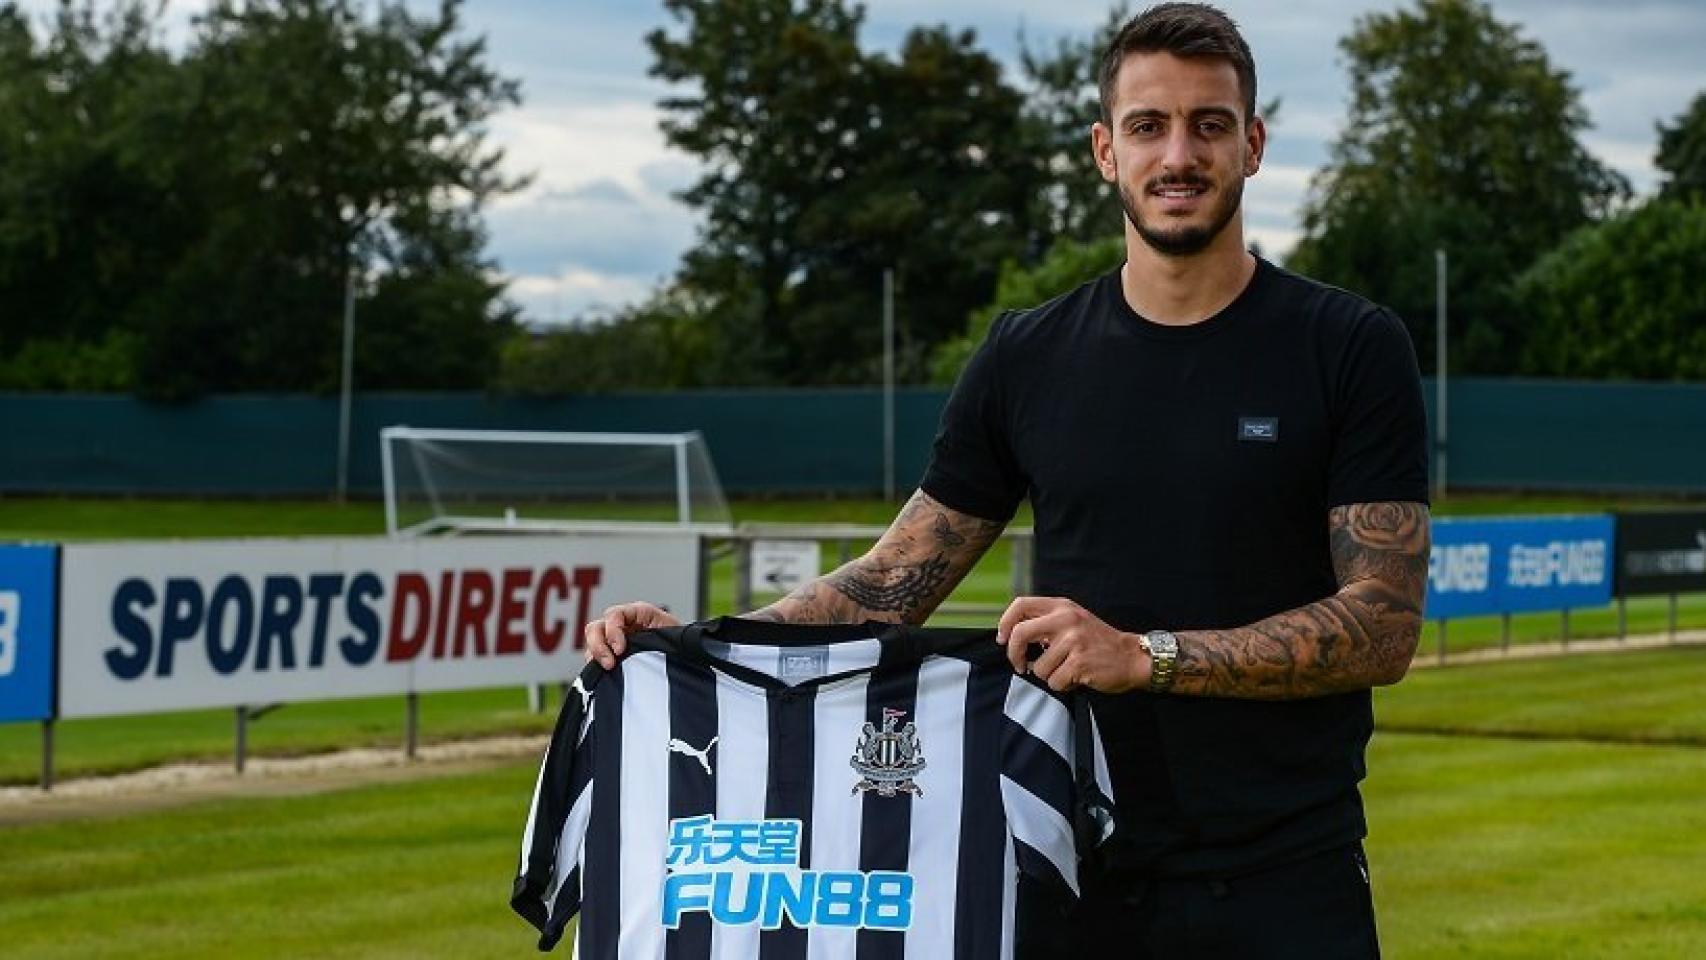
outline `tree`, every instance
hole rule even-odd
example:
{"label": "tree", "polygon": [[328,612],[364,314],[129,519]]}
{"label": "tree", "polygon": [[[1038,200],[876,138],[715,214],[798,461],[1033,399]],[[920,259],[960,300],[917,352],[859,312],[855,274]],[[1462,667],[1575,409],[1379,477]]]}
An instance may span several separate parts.
{"label": "tree", "polygon": [[57,381],[85,383],[125,353],[134,389],[148,396],[177,400],[220,389],[333,389],[339,375],[339,321],[347,276],[353,271],[381,341],[394,326],[385,351],[360,350],[357,381],[376,386],[478,386],[490,374],[509,311],[488,274],[478,213],[488,199],[519,185],[499,173],[502,154],[484,145],[484,121],[519,98],[518,87],[486,66],[483,42],[461,36],[459,0],[444,0],[433,14],[414,15],[402,4],[336,0],[217,0],[196,21],[189,49],[174,58],[157,39],[158,5],[124,0],[98,16],[94,0],[63,0],[44,43],[11,4],[0,5],[0,146],[0,301],[10,305],[0,329],[0,349],[52,342],[35,353],[81,371]]}
{"label": "tree", "polygon": [[1112,6],[1103,25],[1087,37],[1060,37],[1051,49],[1038,49],[1021,40],[1020,66],[1030,88],[1025,112],[1035,131],[1049,183],[1039,198],[1050,235],[1081,241],[1099,240],[1123,229],[1122,212],[1114,187],[1102,179],[1091,152],[1089,128],[1101,118],[1098,69],[1103,52],[1131,16],[1128,2]]}
{"label": "tree", "polygon": [[682,286],[667,286],[647,300],[607,318],[548,331],[515,331],[502,346],[500,368],[494,384],[501,391],[529,396],[555,396],[568,394],[703,387],[715,382],[711,357],[715,345],[712,323],[707,322],[708,301]]}
{"label": "tree", "polygon": [[1578,139],[1590,122],[1567,72],[1553,68],[1543,49],[1475,0],[1421,0],[1411,9],[1363,16],[1340,44],[1351,75],[1352,97],[1348,122],[1331,149],[1331,162],[1314,178],[1303,215],[1304,235],[1287,264],[1328,282],[1343,285],[1396,309],[1412,332],[1427,367],[1433,365],[1433,248],[1447,249],[1452,265],[1450,292],[1453,329],[1463,331],[1454,368],[1471,372],[1508,372],[1511,359],[1521,355],[1527,333],[1517,323],[1508,280],[1574,230],[1611,213],[1630,193],[1626,180],[1594,159]]}
{"label": "tree", "polygon": [[1006,263],[1001,272],[994,300],[971,314],[964,334],[941,345],[932,359],[932,379],[939,384],[952,384],[972,354],[985,339],[994,320],[1004,311],[1033,307],[1061,295],[1094,278],[1112,271],[1125,260],[1124,235],[1116,234],[1087,242],[1064,239],[1057,243],[1039,263],[1027,268],[1013,261]]}
{"label": "tree", "polygon": [[684,265],[689,283],[715,292],[744,287],[750,294],[730,296],[721,315],[757,369],[778,378],[790,363],[792,334],[787,321],[788,295],[803,264],[797,239],[801,220],[814,195],[845,180],[858,138],[871,128],[870,98],[856,36],[862,13],[837,0],[808,0],[798,7],[790,0],[665,0],[665,11],[686,25],[686,35],[676,39],[660,28],[646,36],[655,58],[651,74],[694,90],[659,102],[667,115],[661,125],[667,141],[704,162],[706,174],[680,198],[704,213],[703,237]]}
{"label": "tree", "polygon": [[937,27],[911,30],[896,57],[862,52],[857,43],[862,12],[837,0],[670,0],[665,8],[686,27],[679,38],[661,30],[648,36],[656,58],[652,72],[693,92],[663,100],[668,142],[700,158],[707,172],[682,198],[705,216],[702,234],[677,280],[712,301],[706,316],[727,348],[714,365],[735,382],[778,383],[871,382],[879,371],[882,274],[895,269],[902,379],[923,378],[930,347],[957,332],[967,309],[986,300],[994,288],[996,265],[1033,247],[1032,215],[1041,172],[1021,115],[1023,96],[1003,81],[999,62],[977,47],[974,34]]}
{"label": "tree", "polygon": [[[92,4],[62,3],[53,16],[49,36],[38,44],[26,17],[9,3],[0,5],[0,295],[0,351],[15,356],[31,343],[38,361],[51,364],[83,354],[115,325],[117,304],[140,294],[164,265],[178,239],[171,215],[171,200],[160,188],[159,154],[145,147],[149,106],[173,96],[171,63],[152,43],[151,20],[138,3],[120,4],[98,17]],[[46,385],[59,379],[51,368],[42,368]]]}
{"label": "tree", "polygon": [[1688,110],[1677,118],[1673,126],[1658,123],[1659,144],[1654,166],[1668,174],[1661,188],[1661,196],[1673,199],[1706,198],[1706,91],[1696,96]]}
{"label": "tree", "polygon": [[930,349],[961,331],[966,310],[991,296],[1002,261],[1025,256],[1033,233],[1029,215],[1041,183],[1041,170],[1025,139],[1021,94],[1003,82],[1000,63],[976,46],[974,33],[922,26],[908,33],[895,60],[879,54],[867,60],[878,126],[859,142],[845,186],[822,193],[808,208],[798,239],[807,265],[791,320],[799,360],[823,382],[871,383],[880,379],[881,279],[885,267],[894,269],[896,287],[897,375],[904,382],[925,379]]}
{"label": "tree", "polygon": [[1522,358],[1522,373],[1560,377],[1706,380],[1706,286],[1698,282],[1701,265],[1706,263],[1706,204],[1657,199],[1605,222],[1582,228],[1530,267],[1515,283],[1516,294],[1533,329]]}
{"label": "tree", "polygon": [[[485,146],[484,122],[502,107],[519,102],[518,87],[484,64],[484,41],[460,38],[460,0],[442,0],[435,15],[417,16],[399,3],[381,4],[370,21],[360,0],[218,0],[201,19],[185,68],[193,92],[182,120],[195,136],[217,205],[209,211],[206,234],[178,267],[189,288],[145,319],[156,343],[211,340],[235,361],[223,376],[209,370],[181,389],[334,389],[339,375],[338,332],[346,277],[353,269],[368,294],[381,277],[394,292],[409,248],[436,249],[440,257],[414,258],[413,267],[468,278],[485,268],[463,215],[520,184],[501,175],[502,151]],[[494,362],[497,337],[483,336],[480,328],[504,318],[495,287],[459,282],[458,310],[438,305],[438,339],[418,338],[409,352],[421,368],[441,367],[444,356],[486,342],[482,369]],[[169,385],[177,369],[172,352],[147,354],[144,382]],[[473,386],[483,378],[459,377],[438,386]],[[393,375],[388,385],[425,385]],[[359,369],[359,382],[378,384]]]}

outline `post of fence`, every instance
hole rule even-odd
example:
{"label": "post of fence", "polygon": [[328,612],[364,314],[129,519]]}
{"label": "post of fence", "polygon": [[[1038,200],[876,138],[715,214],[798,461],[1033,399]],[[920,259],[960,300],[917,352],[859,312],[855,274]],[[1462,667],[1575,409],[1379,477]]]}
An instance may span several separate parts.
{"label": "post of fence", "polygon": [[239,775],[243,774],[246,760],[248,707],[240,705],[235,708],[235,772]]}
{"label": "post of fence", "polygon": [[1444,665],[1447,661],[1447,631],[1448,620],[1442,618],[1437,621],[1438,625],[1437,657],[1439,665]]}
{"label": "post of fence", "polygon": [[42,748],[41,789],[48,792],[52,789],[54,778],[54,721],[51,717],[42,721]]}
{"label": "post of fence", "polygon": [[1012,546],[1010,556],[1010,596],[1016,598],[1028,593],[1026,571],[1028,566],[1030,547],[1029,538],[1015,534],[1012,539]]}
{"label": "post of fence", "polygon": [[1508,610],[1501,613],[1501,651],[1508,655],[1511,639],[1511,614]]}
{"label": "post of fence", "polygon": [[1617,612],[1618,632],[1619,642],[1627,642],[1627,621],[1626,598],[1621,596],[1617,598]]}
{"label": "post of fence", "polygon": [[405,754],[406,758],[410,760],[415,759],[417,753],[418,731],[418,693],[411,689],[406,695]]}
{"label": "post of fence", "polygon": [[710,618],[710,587],[712,576],[712,566],[714,562],[714,550],[711,537],[700,536],[699,541],[697,580],[696,584],[697,616],[700,620]]}
{"label": "post of fence", "polygon": [[750,582],[752,559],[752,542],[750,538],[742,536],[735,540],[736,550],[735,593],[735,614],[744,613],[752,609],[752,594]]}
{"label": "post of fence", "polygon": [[1672,591],[1668,598],[1669,605],[1668,612],[1668,642],[1675,644],[1678,626],[1678,594]]}

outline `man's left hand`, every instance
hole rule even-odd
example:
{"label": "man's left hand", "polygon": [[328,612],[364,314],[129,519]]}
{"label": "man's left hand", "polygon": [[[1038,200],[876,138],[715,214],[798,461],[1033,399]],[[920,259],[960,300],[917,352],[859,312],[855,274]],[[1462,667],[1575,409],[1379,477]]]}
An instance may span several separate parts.
{"label": "man's left hand", "polygon": [[1058,692],[1081,686],[1107,693],[1117,693],[1149,685],[1151,662],[1136,634],[1118,631],[1076,603],[1065,598],[1023,597],[1013,600],[999,621],[997,641],[1006,646],[1006,653],[1016,672],[1025,672],[1029,649],[1034,644],[1044,651],[1030,666],[1030,672]]}

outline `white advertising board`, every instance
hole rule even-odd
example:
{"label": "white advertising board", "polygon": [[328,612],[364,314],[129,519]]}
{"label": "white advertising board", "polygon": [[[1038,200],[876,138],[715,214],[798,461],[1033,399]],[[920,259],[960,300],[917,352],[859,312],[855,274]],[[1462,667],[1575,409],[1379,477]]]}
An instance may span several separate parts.
{"label": "white advertising board", "polygon": [[692,535],[579,535],[542,537],[396,540],[355,538],[70,545],[63,548],[61,578],[60,716],[68,718],[567,681],[584,666],[582,624],[609,604],[634,599],[653,600],[686,620],[697,619],[698,541]]}
{"label": "white advertising board", "polygon": [[749,587],[753,592],[791,592],[818,577],[821,563],[821,546],[816,540],[759,540],[752,541]]}

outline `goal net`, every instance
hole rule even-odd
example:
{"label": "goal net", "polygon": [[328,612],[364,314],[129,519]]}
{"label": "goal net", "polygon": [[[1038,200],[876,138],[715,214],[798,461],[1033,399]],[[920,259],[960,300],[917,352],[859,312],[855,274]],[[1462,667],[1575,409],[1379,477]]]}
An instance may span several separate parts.
{"label": "goal net", "polygon": [[406,536],[439,533],[669,529],[716,533],[731,529],[731,516],[703,437],[697,432],[674,434],[540,432],[425,429],[394,425],[381,431],[387,529],[390,534]]}

